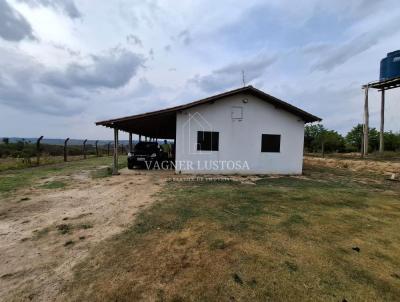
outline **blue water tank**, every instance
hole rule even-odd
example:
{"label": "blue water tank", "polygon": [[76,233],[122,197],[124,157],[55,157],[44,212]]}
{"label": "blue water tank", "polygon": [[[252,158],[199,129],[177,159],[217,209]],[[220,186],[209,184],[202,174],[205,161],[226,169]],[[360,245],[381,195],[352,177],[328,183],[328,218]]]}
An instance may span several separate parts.
{"label": "blue water tank", "polygon": [[388,53],[386,58],[382,59],[380,63],[380,80],[386,80],[398,77],[400,77],[400,50],[399,50]]}

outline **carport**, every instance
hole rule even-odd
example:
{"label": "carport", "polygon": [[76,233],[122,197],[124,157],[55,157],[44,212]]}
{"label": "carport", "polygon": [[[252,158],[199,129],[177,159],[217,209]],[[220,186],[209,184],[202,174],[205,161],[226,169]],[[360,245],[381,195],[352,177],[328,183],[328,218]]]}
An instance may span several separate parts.
{"label": "carport", "polygon": [[176,128],[176,112],[181,109],[182,106],[172,108],[130,116],[114,119],[96,122],[96,125],[99,125],[114,129],[114,142],[113,165],[113,173],[114,175],[118,174],[118,155],[119,135],[119,131],[123,131],[129,133],[129,151],[132,152],[133,145],[132,142],[132,136],[135,134],[139,136],[139,141],[141,141],[142,137],[146,140],[169,139],[175,140]]}

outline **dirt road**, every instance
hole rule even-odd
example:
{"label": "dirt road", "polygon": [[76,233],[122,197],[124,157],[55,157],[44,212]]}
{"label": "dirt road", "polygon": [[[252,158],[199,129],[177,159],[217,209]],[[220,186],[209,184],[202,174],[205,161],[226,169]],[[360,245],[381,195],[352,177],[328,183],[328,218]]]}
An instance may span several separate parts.
{"label": "dirt road", "polygon": [[152,203],[155,199],[165,179],[161,172],[156,173],[148,172],[134,172],[122,169],[121,175],[98,179],[92,179],[87,171],[69,176],[70,183],[65,189],[47,189],[35,187],[17,193],[0,202],[0,301],[53,301],[57,299],[58,293],[64,281],[70,279],[72,267],[87,255],[88,251],[100,241],[121,231],[131,224],[138,211]]}

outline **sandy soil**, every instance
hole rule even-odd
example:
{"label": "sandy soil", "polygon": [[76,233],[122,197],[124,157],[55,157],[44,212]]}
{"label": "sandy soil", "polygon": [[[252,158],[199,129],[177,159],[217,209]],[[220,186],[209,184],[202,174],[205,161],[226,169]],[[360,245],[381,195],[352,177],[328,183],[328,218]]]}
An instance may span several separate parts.
{"label": "sandy soil", "polygon": [[72,275],[72,267],[84,258],[96,243],[121,231],[131,224],[138,211],[152,203],[157,197],[156,195],[170,172],[137,172],[122,170],[121,175],[117,176],[92,180],[87,173],[83,172],[71,176],[72,184],[63,189],[44,189],[32,188],[18,193],[0,203],[0,301],[56,301],[59,291],[64,281],[70,279]]}

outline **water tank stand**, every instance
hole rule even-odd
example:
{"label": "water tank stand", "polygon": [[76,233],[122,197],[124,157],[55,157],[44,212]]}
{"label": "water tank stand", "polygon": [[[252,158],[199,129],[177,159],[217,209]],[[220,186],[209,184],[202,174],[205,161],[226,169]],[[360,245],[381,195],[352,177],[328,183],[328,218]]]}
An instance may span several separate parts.
{"label": "water tank stand", "polygon": [[369,140],[368,134],[369,132],[369,104],[368,93],[369,89],[376,89],[381,92],[381,96],[380,129],[379,152],[382,153],[384,152],[384,124],[385,102],[385,91],[388,90],[398,88],[400,87],[400,77],[381,81],[371,82],[362,86],[365,91],[364,106],[364,113],[363,136],[363,140],[361,154],[363,158],[368,154]]}

